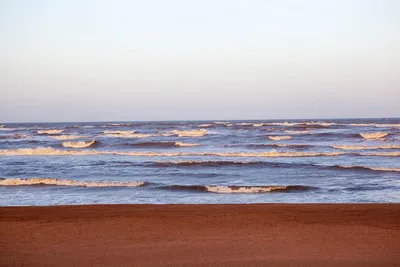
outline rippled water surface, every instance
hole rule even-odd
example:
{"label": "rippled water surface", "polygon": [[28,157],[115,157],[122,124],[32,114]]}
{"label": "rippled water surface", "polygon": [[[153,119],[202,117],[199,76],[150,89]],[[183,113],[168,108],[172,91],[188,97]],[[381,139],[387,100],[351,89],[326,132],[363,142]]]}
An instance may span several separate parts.
{"label": "rippled water surface", "polygon": [[11,124],[0,124],[0,205],[47,205],[101,203],[257,203],[277,202],[296,203],[400,202],[400,119],[347,119],[341,120],[307,121],[220,121],[146,122],[112,122]]}

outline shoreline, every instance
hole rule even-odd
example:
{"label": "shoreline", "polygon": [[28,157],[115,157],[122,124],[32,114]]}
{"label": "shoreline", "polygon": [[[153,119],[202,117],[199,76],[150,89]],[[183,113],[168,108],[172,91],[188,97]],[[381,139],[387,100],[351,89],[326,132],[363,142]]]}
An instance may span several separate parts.
{"label": "shoreline", "polygon": [[75,264],[81,266],[261,266],[365,266],[400,266],[400,204],[211,204],[161,205],[139,204],[116,205],[31,206],[19,207],[0,207],[0,266],[70,266]]}

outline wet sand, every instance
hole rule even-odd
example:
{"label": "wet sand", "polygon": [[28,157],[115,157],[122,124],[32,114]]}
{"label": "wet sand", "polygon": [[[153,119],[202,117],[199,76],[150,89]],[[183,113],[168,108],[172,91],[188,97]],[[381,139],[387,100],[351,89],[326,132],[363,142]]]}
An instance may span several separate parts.
{"label": "wet sand", "polygon": [[400,266],[400,204],[323,204],[252,204],[250,205],[96,205],[33,207],[0,207],[0,266],[255,266]]}

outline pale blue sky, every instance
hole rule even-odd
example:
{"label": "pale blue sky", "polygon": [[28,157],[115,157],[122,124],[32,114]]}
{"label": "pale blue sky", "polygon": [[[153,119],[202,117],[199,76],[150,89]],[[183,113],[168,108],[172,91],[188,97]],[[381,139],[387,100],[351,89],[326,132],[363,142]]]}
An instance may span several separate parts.
{"label": "pale blue sky", "polygon": [[183,1],[114,1],[0,0],[0,121],[74,121],[137,120],[222,119],[267,119],[365,117],[400,117],[400,0],[327,0],[225,1],[219,0]]}

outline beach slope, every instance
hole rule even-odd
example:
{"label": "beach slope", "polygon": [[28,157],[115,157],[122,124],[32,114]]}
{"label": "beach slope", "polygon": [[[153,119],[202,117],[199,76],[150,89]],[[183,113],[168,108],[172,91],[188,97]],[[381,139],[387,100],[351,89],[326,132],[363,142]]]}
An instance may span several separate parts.
{"label": "beach slope", "polygon": [[400,266],[400,204],[251,204],[247,205],[97,205],[30,207],[0,207],[0,266],[255,266]]}

